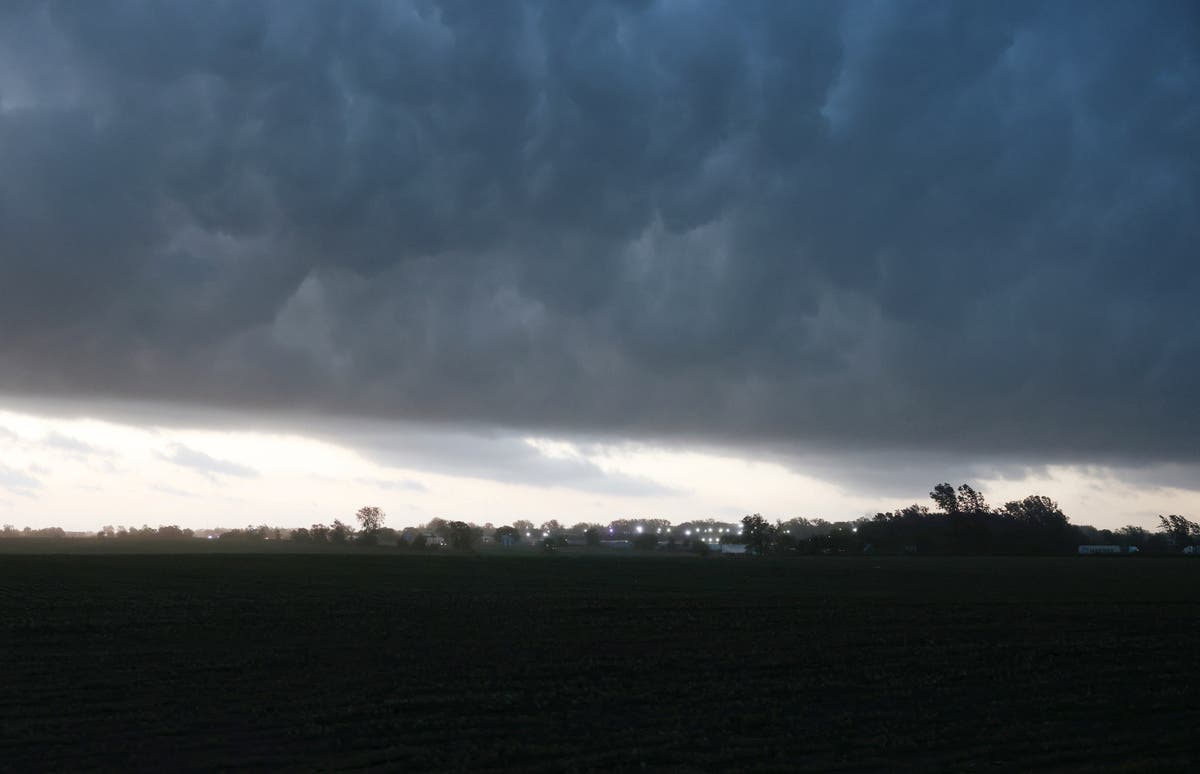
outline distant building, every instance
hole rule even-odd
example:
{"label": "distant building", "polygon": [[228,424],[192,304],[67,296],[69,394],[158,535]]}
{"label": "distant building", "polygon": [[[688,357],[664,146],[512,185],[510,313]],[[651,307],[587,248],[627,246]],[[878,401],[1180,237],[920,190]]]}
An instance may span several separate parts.
{"label": "distant building", "polygon": [[1081,555],[1106,554],[1118,554],[1122,553],[1121,547],[1116,545],[1080,545],[1077,552]]}
{"label": "distant building", "polygon": [[426,548],[432,548],[443,547],[447,545],[446,539],[429,532],[422,532],[415,528],[409,527],[400,532],[397,539],[407,545],[411,546],[419,535],[424,535],[424,544]]}

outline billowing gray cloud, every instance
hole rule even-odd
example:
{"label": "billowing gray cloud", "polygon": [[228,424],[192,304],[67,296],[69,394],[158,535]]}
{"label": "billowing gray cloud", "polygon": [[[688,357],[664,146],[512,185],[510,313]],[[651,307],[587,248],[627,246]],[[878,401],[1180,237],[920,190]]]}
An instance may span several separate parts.
{"label": "billowing gray cloud", "polygon": [[[364,2],[15,3],[0,9],[0,388],[10,393],[206,404],[257,412],[321,413],[625,437],[838,450],[880,448],[1051,461],[1196,461],[1200,453],[1200,329],[1193,309],[1200,286],[1200,17],[1193,3],[974,3]],[[585,482],[597,474],[583,463],[560,459],[558,475]]]}
{"label": "billowing gray cloud", "polygon": [[181,467],[190,469],[211,480],[216,480],[217,476],[230,476],[242,478],[253,478],[258,476],[258,472],[247,466],[227,460],[216,458],[198,450],[177,443],[171,445],[169,449],[159,454],[160,459]]}
{"label": "billowing gray cloud", "polygon": [[557,487],[617,496],[658,496],[678,494],[674,489],[648,478],[605,469],[592,460],[586,448],[577,453],[551,454],[522,438],[505,432],[438,428],[408,423],[394,423],[383,429],[359,422],[318,423],[310,423],[310,428],[328,439],[357,450],[379,464],[408,469],[455,474],[522,485]]}

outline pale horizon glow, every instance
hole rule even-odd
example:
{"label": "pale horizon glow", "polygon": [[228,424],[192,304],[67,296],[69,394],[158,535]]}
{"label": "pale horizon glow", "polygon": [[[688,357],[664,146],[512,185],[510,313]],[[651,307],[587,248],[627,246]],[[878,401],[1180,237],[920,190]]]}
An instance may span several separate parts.
{"label": "pale horizon glow", "polygon": [[[445,461],[418,469],[385,465],[354,448],[295,433],[217,430],[183,426],[145,425],[91,418],[67,418],[0,409],[0,523],[37,528],[59,526],[70,531],[93,531],[105,526],[177,525],[197,529],[265,524],[287,528],[352,519],[355,510],[366,503],[383,507],[390,527],[412,526],[436,517],[499,525],[516,520],[607,523],[618,518],[665,518],[675,523],[708,517],[732,521],[755,511],[773,520],[799,517],[850,520],[915,502],[929,504],[925,492],[942,478],[932,471],[928,483],[902,498],[852,491],[852,483],[826,481],[753,456],[683,450],[642,443],[580,444],[565,438],[523,436],[521,441],[544,458],[593,466],[605,476],[637,478],[655,485],[647,493],[583,490],[549,480],[540,485],[458,473]],[[1200,497],[1196,491],[1131,482],[1102,467],[1047,466],[1034,476],[972,480],[994,506],[1030,494],[1044,494],[1058,501],[1074,523],[1113,528],[1130,523],[1153,529],[1159,513],[1197,513]]]}

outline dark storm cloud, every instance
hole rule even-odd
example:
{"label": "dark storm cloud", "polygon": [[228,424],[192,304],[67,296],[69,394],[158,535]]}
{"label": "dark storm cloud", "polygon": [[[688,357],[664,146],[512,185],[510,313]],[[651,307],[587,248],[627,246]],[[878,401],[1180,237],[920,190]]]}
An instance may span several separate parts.
{"label": "dark storm cloud", "polygon": [[[1024,456],[1030,460],[1197,459],[1200,327],[1197,323],[1200,143],[1200,22],[1192,3],[369,3],[23,3],[0,9],[0,387],[11,393],[158,400],[266,411],[328,412],[470,425],[833,450],[872,448]],[[558,472],[586,481],[593,470]]]}

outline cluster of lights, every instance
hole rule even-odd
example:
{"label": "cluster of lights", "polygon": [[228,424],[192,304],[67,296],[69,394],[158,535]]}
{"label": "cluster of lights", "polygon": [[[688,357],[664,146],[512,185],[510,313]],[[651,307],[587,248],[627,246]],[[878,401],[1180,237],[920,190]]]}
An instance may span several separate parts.
{"label": "cluster of lights", "polygon": [[[744,527],[710,527],[693,527],[682,530],[685,536],[692,537],[694,532],[703,542],[714,543],[720,542],[718,537],[707,537],[708,535],[739,534],[744,533]],[[674,534],[674,528],[660,526],[655,528],[655,535]],[[643,534],[648,530],[644,524],[633,525],[634,532],[639,535]],[[550,537],[550,530],[540,530],[542,537]],[[610,535],[615,535],[615,527],[609,526],[608,531]],[[525,537],[533,537],[534,531],[525,531]]]}

